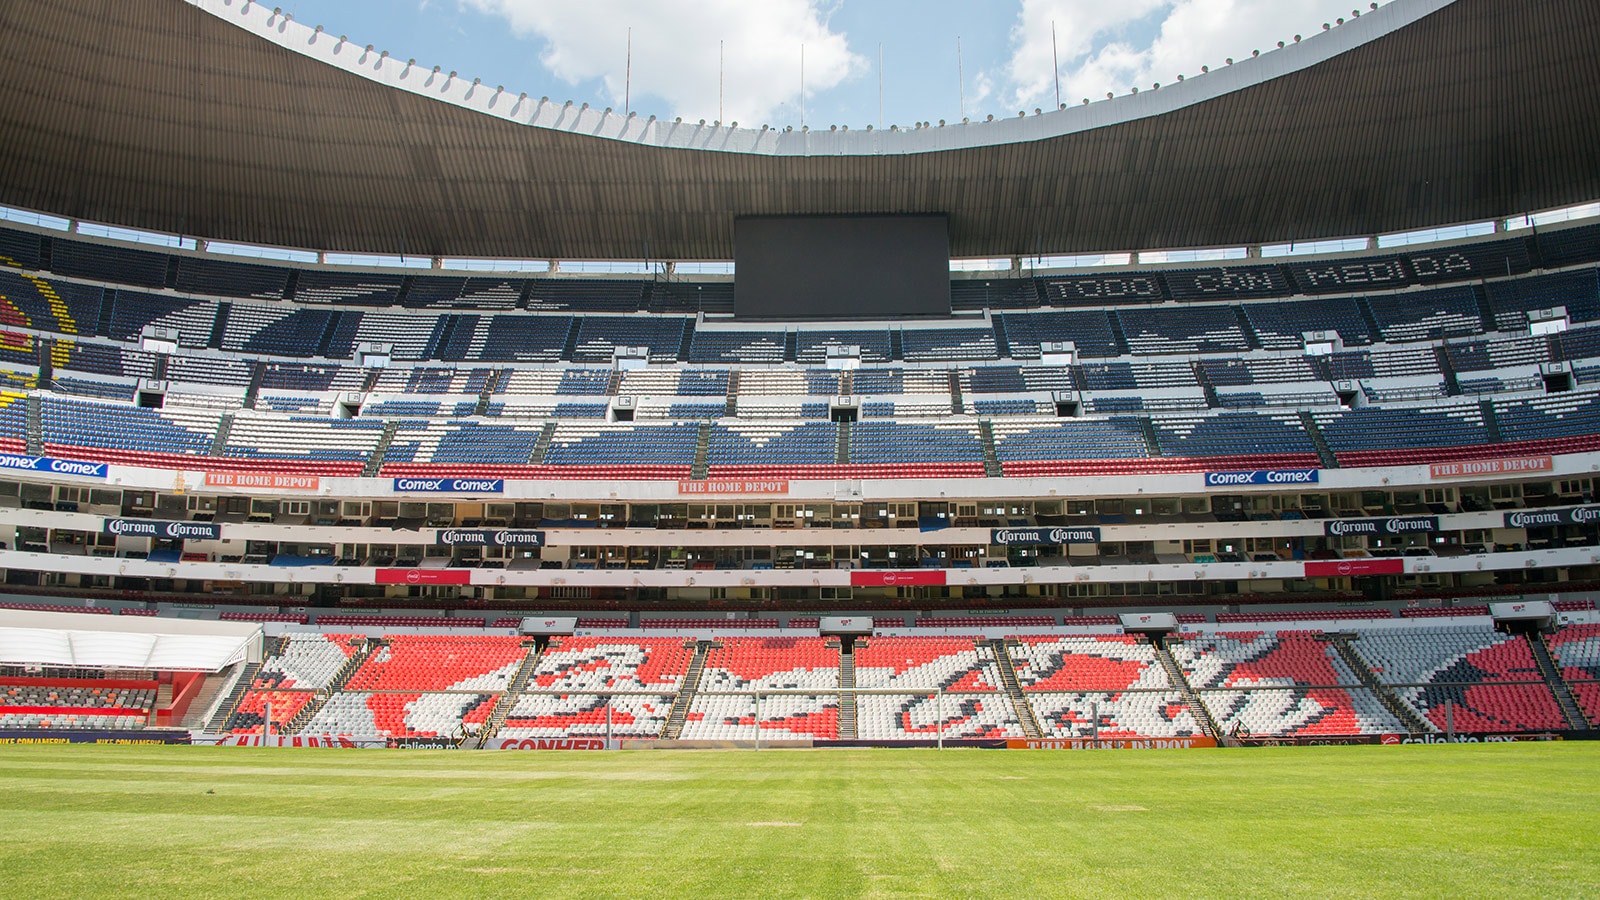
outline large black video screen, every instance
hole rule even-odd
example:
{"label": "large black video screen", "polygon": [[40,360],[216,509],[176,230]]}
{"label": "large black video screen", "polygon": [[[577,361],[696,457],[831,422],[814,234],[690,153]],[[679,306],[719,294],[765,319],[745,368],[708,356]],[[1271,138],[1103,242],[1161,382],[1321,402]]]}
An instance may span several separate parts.
{"label": "large black video screen", "polygon": [[950,312],[949,242],[947,217],[940,215],[741,217],[735,221],[735,317],[747,319],[888,319],[915,316],[948,316]]}

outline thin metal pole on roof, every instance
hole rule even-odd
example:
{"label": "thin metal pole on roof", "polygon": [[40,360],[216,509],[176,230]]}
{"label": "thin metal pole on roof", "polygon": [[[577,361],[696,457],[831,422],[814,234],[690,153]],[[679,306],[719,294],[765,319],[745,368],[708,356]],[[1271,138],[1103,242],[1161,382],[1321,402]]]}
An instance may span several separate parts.
{"label": "thin metal pole on roof", "polygon": [[805,99],[805,55],[804,51],[805,47],[804,43],[800,44],[800,99],[801,121],[803,129],[806,124]]}
{"label": "thin metal pole on roof", "polygon": [[957,39],[958,61],[958,85],[959,111],[961,116],[965,121],[964,90],[964,70],[962,61],[961,38],[959,35]]}
{"label": "thin metal pole on roof", "polygon": [[1053,72],[1055,84],[1055,96],[1057,109],[1061,108],[1059,69],[1055,22],[1052,19],[1052,50]]}
{"label": "thin metal pole on roof", "polygon": [[631,110],[631,25],[627,30],[626,56],[625,69],[625,105],[624,116],[626,117]]}

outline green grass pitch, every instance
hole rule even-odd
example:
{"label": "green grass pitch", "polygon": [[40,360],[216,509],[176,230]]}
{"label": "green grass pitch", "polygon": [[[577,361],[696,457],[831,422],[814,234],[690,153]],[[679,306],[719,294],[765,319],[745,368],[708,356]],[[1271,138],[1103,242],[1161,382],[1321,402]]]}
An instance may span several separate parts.
{"label": "green grass pitch", "polygon": [[1545,744],[1169,751],[1035,751],[907,750],[617,753],[282,750],[170,747],[36,746],[0,748],[0,891],[7,897],[103,896],[544,897],[1219,897],[1600,897],[1600,743]]}

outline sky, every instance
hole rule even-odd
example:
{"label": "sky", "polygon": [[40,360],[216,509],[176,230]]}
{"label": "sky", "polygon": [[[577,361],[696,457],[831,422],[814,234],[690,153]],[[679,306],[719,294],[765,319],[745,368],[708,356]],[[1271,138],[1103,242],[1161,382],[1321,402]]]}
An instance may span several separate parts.
{"label": "sky", "polygon": [[1354,0],[280,0],[295,20],[375,48],[513,91],[668,118],[758,126],[883,126],[1010,116],[1056,105],[1058,81],[1061,102],[1075,104],[1198,74],[1201,69],[1322,31],[1322,24],[1370,7]]}

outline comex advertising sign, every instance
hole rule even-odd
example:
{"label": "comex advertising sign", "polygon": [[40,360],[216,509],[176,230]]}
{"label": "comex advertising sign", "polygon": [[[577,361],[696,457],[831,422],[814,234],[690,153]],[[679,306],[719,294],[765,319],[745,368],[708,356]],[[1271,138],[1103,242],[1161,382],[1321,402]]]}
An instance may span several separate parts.
{"label": "comex advertising sign", "polygon": [[999,546],[1010,545],[1043,545],[1100,543],[1102,530],[1098,527],[1078,527],[995,529],[991,530],[990,544]]}
{"label": "comex advertising sign", "polygon": [[215,523],[114,518],[104,520],[103,529],[104,534],[183,540],[219,540],[221,536],[221,526]]}
{"label": "comex advertising sign", "polygon": [[1225,472],[1205,472],[1205,485],[1209,487],[1225,487],[1229,486],[1319,484],[1319,470],[1315,468],[1306,469],[1264,470]]}
{"label": "comex advertising sign", "polygon": [[504,479],[395,477],[393,481],[393,491],[403,493],[429,493],[498,494],[504,492]]}
{"label": "comex advertising sign", "polygon": [[435,535],[436,544],[449,546],[508,547],[545,547],[545,535],[544,531],[492,529],[446,529],[437,531]]}
{"label": "comex advertising sign", "polygon": [[24,470],[105,479],[108,475],[108,464],[10,454],[0,454],[0,469]]}
{"label": "comex advertising sign", "polygon": [[1325,522],[1325,536],[1363,535],[1392,536],[1408,534],[1438,532],[1440,520],[1436,517],[1401,517],[1335,520]]}

